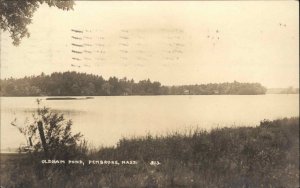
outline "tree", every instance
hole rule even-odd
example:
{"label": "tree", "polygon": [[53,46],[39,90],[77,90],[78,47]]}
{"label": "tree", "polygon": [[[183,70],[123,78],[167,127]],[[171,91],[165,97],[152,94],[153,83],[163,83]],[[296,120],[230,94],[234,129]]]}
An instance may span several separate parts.
{"label": "tree", "polygon": [[[18,126],[16,120],[12,122],[12,125],[18,128],[21,133],[25,136],[29,146],[22,147],[19,149],[27,154],[23,155],[21,160],[14,160],[10,167],[15,170],[7,175],[10,179],[14,179],[13,184],[8,187],[69,187],[67,185],[68,181],[73,181],[75,177],[80,177],[81,171],[75,170],[79,168],[72,165],[67,165],[69,160],[86,160],[88,155],[88,149],[86,140],[82,140],[82,136],[80,133],[74,134],[72,132],[72,121],[65,120],[63,114],[56,113],[45,107],[41,108],[39,106],[40,100],[37,100],[38,104],[37,110],[32,117],[27,119],[24,126]],[[64,165],[52,165],[50,166],[43,164],[42,160],[56,160],[65,161]],[[16,176],[21,177],[15,181]]]}
{"label": "tree", "polygon": [[[82,136],[80,133],[72,134],[71,130],[72,126],[72,120],[66,121],[64,118],[63,114],[54,113],[50,109],[45,107],[41,108],[39,106],[41,100],[37,100],[38,106],[37,111],[33,115],[31,120],[27,119],[24,126],[19,126],[16,122],[16,118],[11,124],[18,128],[20,132],[24,135],[27,141],[28,145],[27,147],[21,148],[20,147],[21,151],[32,151],[35,153],[39,153],[44,150],[49,158],[56,158],[67,159],[78,156],[79,154],[83,154],[86,152],[82,144]],[[43,133],[45,138],[44,143],[41,137],[41,130],[39,130],[38,124],[42,125]]]}
{"label": "tree", "polygon": [[46,3],[50,7],[56,7],[63,10],[69,10],[73,9],[74,4],[74,0],[0,0],[0,10],[1,18],[0,22],[2,31],[8,31],[13,41],[13,45],[19,45],[22,38],[31,36],[26,26],[31,23],[34,12],[38,9],[40,5]]}

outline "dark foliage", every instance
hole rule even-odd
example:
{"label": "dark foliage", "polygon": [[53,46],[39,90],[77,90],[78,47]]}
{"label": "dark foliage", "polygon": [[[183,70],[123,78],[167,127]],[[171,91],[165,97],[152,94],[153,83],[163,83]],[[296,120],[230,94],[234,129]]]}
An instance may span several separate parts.
{"label": "dark foliage", "polygon": [[31,23],[33,15],[40,5],[44,3],[51,7],[53,6],[63,10],[69,10],[73,8],[74,2],[73,0],[0,0],[0,9],[1,21],[0,19],[1,26],[1,30],[9,32],[12,39],[14,45],[19,45],[22,38],[30,36],[29,32],[26,26]]}
{"label": "dark foliage", "polygon": [[[52,112],[49,108],[44,107],[42,108],[38,107],[36,112],[32,114],[32,118],[26,120],[25,125],[19,126],[16,118],[12,123],[12,125],[19,129],[20,133],[26,137],[29,145],[25,147],[20,147],[20,154],[14,154],[16,157],[12,160],[7,160],[5,164],[0,166],[3,169],[13,167],[12,172],[7,174],[8,173],[1,174],[1,186],[4,179],[9,177],[12,181],[4,187],[52,187],[53,181],[55,181],[55,187],[66,187],[66,181],[76,177],[72,176],[74,170],[73,166],[63,164],[61,165],[48,166],[41,163],[42,160],[54,159],[65,160],[65,161],[79,159],[86,160],[88,149],[86,141],[82,139],[82,135],[80,133],[74,134],[72,132],[72,122],[65,120],[64,115]],[[45,138],[45,146],[48,148],[46,153],[45,148],[41,141],[40,132],[38,128],[38,121],[42,125]],[[8,158],[10,157],[4,154],[4,157]],[[38,99],[38,105],[40,102]],[[3,162],[1,158],[1,163]]]}
{"label": "dark foliage", "polygon": [[[67,160],[73,157],[78,157],[79,152],[80,153],[84,154],[86,151],[82,149],[81,145],[85,143],[80,133],[72,133],[72,120],[65,120],[64,115],[53,112],[49,108],[43,107],[44,108],[39,107],[40,103],[40,99],[37,100],[38,106],[37,111],[33,113],[31,118],[27,118],[24,125],[18,125],[17,118],[10,124],[15,127],[23,134],[27,141],[28,146],[24,148],[20,148],[20,151],[29,153],[33,155],[39,155],[49,158],[53,159],[58,158],[65,160]],[[45,140],[45,145],[44,147],[41,140],[40,132],[43,132]],[[38,127],[39,122],[42,126],[42,131]],[[46,145],[47,152],[44,150]],[[44,155],[44,151],[46,154],[46,156]]]}
{"label": "dark foliage", "polygon": [[156,81],[152,82],[149,79],[140,81],[136,83],[133,79],[130,80],[126,78],[119,79],[115,77],[111,77],[107,80],[103,79],[101,76],[83,73],[71,72],[66,72],[60,73],[56,72],[49,75],[42,74],[38,76],[25,77],[20,79],[13,79],[13,78],[1,80],[1,96],[40,96],[44,95],[49,96],[108,96],[131,95],[182,95],[186,94],[193,95],[226,95],[230,94],[239,95],[248,95],[265,94],[266,88],[258,83],[241,83],[237,82],[229,83],[191,85],[175,86],[161,86],[161,83]]}

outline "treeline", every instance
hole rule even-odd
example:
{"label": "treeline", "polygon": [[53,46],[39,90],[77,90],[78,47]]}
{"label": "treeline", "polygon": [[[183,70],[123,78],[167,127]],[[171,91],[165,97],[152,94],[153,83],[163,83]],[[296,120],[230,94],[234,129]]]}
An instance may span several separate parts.
{"label": "treeline", "polygon": [[270,94],[299,94],[299,88],[287,87],[289,88],[271,88],[267,90],[267,93]]}
{"label": "treeline", "polygon": [[179,86],[162,86],[160,82],[155,81],[153,82],[148,79],[135,82],[133,79],[110,77],[107,81],[101,76],[91,74],[72,72],[56,72],[46,76],[43,72],[40,76],[33,76],[16,79],[12,78],[1,80],[1,96],[109,96],[132,95],[182,95],[186,94],[193,95],[227,95],[231,94],[236,95],[250,95],[265,94],[267,89],[258,83],[240,83],[235,81],[231,83],[185,85]]}

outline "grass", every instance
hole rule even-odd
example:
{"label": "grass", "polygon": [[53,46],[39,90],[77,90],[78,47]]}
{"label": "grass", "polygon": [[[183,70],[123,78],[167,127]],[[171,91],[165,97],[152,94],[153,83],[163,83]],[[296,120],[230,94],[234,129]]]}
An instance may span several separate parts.
{"label": "grass", "polygon": [[[90,152],[80,159],[85,160],[134,160],[139,161],[137,165],[55,165],[42,165],[38,162],[43,158],[36,155],[25,155],[16,157],[1,157],[1,185],[5,187],[81,187],[164,187],[227,187],[237,188],[264,187],[299,187],[299,117],[279,119],[272,121],[264,120],[256,127],[217,128],[209,132],[202,130],[195,130],[185,134],[175,132],[165,136],[148,136],[136,138],[122,138],[116,147],[103,148],[97,151]],[[148,164],[152,161],[160,161],[160,165],[155,166]]]}

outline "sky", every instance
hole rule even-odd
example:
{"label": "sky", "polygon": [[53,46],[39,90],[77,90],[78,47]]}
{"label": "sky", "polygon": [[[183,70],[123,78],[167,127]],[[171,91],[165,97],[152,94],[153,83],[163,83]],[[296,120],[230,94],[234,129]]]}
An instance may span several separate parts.
{"label": "sky", "polygon": [[49,74],[53,72],[73,71],[90,73],[101,75],[106,79],[111,76],[132,78],[136,81],[147,79],[158,81],[165,85],[174,85],[231,82],[235,80],[241,82],[258,82],[269,88],[284,87],[299,87],[299,6],[298,1],[172,1],[77,1],[73,11],[64,11],[43,5],[35,12],[32,22],[28,27],[31,34],[30,38],[24,38],[19,46],[13,46],[8,32],[1,33],[1,78],[20,78],[25,76],[38,75],[42,72]]}

